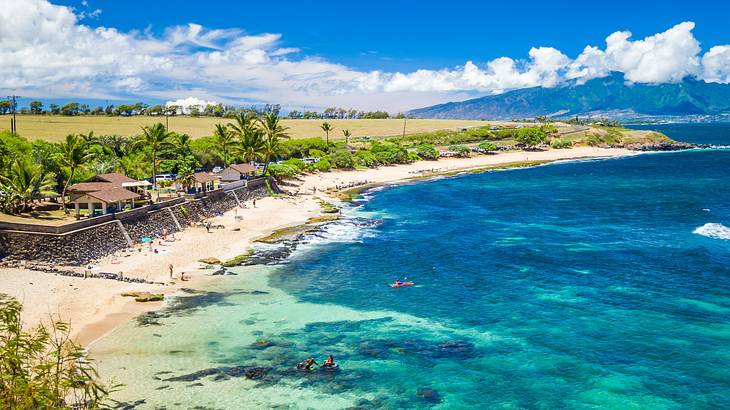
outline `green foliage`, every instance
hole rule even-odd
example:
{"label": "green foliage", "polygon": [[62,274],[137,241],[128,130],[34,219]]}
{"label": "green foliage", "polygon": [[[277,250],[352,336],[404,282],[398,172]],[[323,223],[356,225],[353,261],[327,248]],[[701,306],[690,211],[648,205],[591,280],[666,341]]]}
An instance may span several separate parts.
{"label": "green foliage", "polygon": [[438,150],[431,144],[424,143],[417,146],[415,152],[420,159],[427,160],[437,160],[440,154]]}
{"label": "green foliage", "polygon": [[470,151],[469,147],[468,147],[464,145],[454,145],[449,147],[449,150],[452,151],[456,152],[456,156],[459,157],[469,157],[471,151]]}
{"label": "green foliage", "polygon": [[480,149],[488,152],[495,151],[497,148],[496,144],[493,143],[488,141],[484,141],[478,145],[479,150]]}
{"label": "green foliage", "polygon": [[327,172],[331,170],[332,166],[330,162],[327,158],[322,158],[314,165],[316,170],[322,172]]}
{"label": "green foliage", "polygon": [[558,138],[554,138],[550,143],[551,148],[556,149],[565,149],[570,148],[573,146],[573,142],[568,140],[563,140]]}
{"label": "green foliage", "polygon": [[282,164],[271,163],[268,168],[269,175],[270,175],[279,180],[296,177],[300,173],[300,169],[293,165],[281,163]]}
{"label": "green foliage", "polygon": [[332,167],[344,169],[352,169],[355,165],[355,161],[350,151],[346,150],[339,150],[329,155],[325,158],[331,163]]}
{"label": "green foliage", "polygon": [[516,140],[527,147],[530,148],[534,147],[542,143],[547,139],[547,135],[542,129],[535,127],[526,128],[518,129],[516,133]]}
{"label": "green foliage", "polygon": [[383,165],[402,164],[410,162],[407,149],[400,145],[389,142],[376,142],[372,144],[370,151],[374,154],[379,165]]}
{"label": "green foliage", "polygon": [[427,133],[414,134],[398,137],[387,138],[387,141],[400,144],[405,147],[415,147],[422,144],[443,145],[452,145],[478,142],[487,139],[492,139],[496,137],[493,132],[489,130],[489,127],[478,127],[468,129],[464,131],[443,130]]}
{"label": "green foliage", "polygon": [[4,298],[0,300],[0,376],[0,401],[6,409],[44,409],[59,408],[90,409],[104,407],[104,401],[111,389],[99,382],[96,368],[83,349],[71,339],[69,324],[58,320],[52,320],[48,326],[40,325],[32,329],[24,328],[21,315],[23,306],[14,299]]}
{"label": "green foliage", "polygon": [[371,168],[369,167],[374,167],[378,165],[378,161],[376,156],[371,152],[367,150],[360,150],[355,153],[354,158],[357,165],[366,167]]}
{"label": "green foliage", "polygon": [[323,139],[319,137],[315,137],[313,138],[295,139],[284,142],[284,146],[288,148],[288,154],[293,157],[297,157],[301,158],[308,157],[322,157],[329,149],[329,144]]}

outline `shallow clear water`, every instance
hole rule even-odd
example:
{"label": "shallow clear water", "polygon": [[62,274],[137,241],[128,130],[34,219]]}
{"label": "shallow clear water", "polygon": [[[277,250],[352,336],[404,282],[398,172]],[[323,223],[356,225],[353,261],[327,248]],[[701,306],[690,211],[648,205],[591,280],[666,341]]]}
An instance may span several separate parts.
{"label": "shallow clear water", "polygon": [[[350,215],[383,221],[375,226],[333,225],[327,234],[300,248],[285,266],[238,269],[239,276],[221,278],[205,293],[182,299],[157,317],[125,325],[92,347],[104,374],[130,386],[114,395],[127,403],[142,398],[141,408],[166,407],[249,408],[260,406],[339,408],[358,406],[366,408],[724,408],[730,407],[730,194],[730,151],[703,151],[648,155],[600,161],[562,163],[526,169],[461,176],[379,190]],[[320,359],[332,352],[343,367],[339,373],[304,375],[292,370],[297,361],[310,355]],[[268,371],[263,380],[247,380],[235,366],[262,366]],[[392,289],[387,285],[403,275],[416,282],[415,287]],[[701,140],[701,132],[691,127],[681,131]]]}

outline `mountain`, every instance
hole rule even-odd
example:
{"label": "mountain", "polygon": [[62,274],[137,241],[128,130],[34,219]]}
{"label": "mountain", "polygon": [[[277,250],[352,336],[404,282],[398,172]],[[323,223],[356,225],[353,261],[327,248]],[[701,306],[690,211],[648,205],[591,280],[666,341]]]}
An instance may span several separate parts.
{"label": "mountain", "polygon": [[569,117],[577,115],[620,117],[720,115],[730,113],[730,84],[709,83],[689,78],[679,83],[671,84],[627,84],[622,74],[614,73],[607,77],[590,80],[583,84],[572,83],[562,86],[551,88],[536,87],[516,90],[497,95],[492,95],[459,102],[453,102],[412,110],[407,114],[420,118],[463,119],[502,119],[525,118],[545,115],[555,117]]}

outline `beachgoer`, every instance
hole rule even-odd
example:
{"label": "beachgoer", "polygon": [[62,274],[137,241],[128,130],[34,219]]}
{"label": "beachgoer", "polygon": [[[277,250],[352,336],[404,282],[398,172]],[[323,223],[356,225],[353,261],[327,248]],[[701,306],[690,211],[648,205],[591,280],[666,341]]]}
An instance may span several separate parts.
{"label": "beachgoer", "polygon": [[256,208],[256,199],[253,199],[253,207]]}
{"label": "beachgoer", "polygon": [[312,358],[307,358],[309,359],[305,359],[302,363],[304,364],[304,370],[311,370],[311,367],[316,364],[318,366],[320,365]]}
{"label": "beachgoer", "polygon": [[163,239],[165,239],[166,240],[168,235],[168,231],[166,227],[165,229],[164,226],[162,230],[162,235]]}
{"label": "beachgoer", "polygon": [[173,277],[173,265],[171,264],[169,264],[168,268],[169,272],[169,276],[171,280]]}
{"label": "beachgoer", "polygon": [[328,366],[332,366],[335,364],[333,356],[330,354],[328,358],[323,362],[323,366],[328,367]]}
{"label": "beachgoer", "polygon": [[209,222],[205,222],[205,226],[207,233],[210,233],[210,229],[211,225]]}
{"label": "beachgoer", "polygon": [[180,276],[181,281],[187,281],[187,278],[186,280],[184,276],[185,272],[183,271],[181,271]]}

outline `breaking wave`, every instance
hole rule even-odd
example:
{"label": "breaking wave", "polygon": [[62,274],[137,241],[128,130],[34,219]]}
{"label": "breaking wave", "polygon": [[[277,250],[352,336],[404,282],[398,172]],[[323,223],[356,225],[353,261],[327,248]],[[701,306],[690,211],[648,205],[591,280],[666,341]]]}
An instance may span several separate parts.
{"label": "breaking wave", "polygon": [[702,226],[695,229],[693,233],[715,239],[730,240],[730,228],[721,224],[717,223],[707,223]]}

